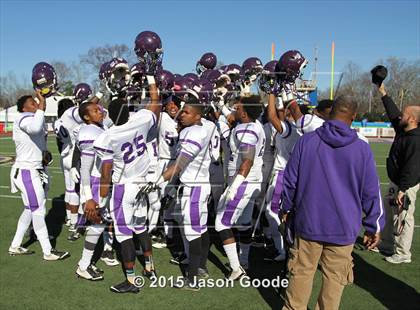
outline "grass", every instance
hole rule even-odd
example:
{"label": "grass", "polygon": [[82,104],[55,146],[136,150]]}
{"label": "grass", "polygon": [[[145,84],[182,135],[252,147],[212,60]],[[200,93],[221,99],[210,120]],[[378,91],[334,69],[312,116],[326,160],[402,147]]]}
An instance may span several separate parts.
{"label": "grass", "polygon": [[[77,279],[74,272],[82,250],[82,239],[72,244],[66,240],[67,234],[67,227],[58,228],[57,248],[70,251],[72,255],[69,259],[59,262],[46,262],[42,260],[40,245],[36,242],[29,247],[37,252],[34,256],[10,257],[7,251],[14,234],[18,218],[22,210],[22,204],[19,196],[10,193],[9,182],[10,163],[0,165],[0,211],[2,222],[0,229],[1,236],[0,251],[0,309],[77,309],[94,307],[98,309],[126,309],[142,306],[153,309],[280,309],[281,301],[273,288],[262,289],[244,288],[237,285],[232,288],[204,288],[199,293],[179,291],[170,287],[160,288],[150,288],[147,281],[146,286],[139,295],[117,295],[109,292],[109,286],[120,282],[123,278],[120,267],[107,267],[101,261],[97,265],[105,270],[105,281],[94,283]],[[394,265],[386,263],[381,255],[355,248],[353,255],[355,262],[355,283],[345,288],[340,309],[414,309],[420,306],[420,266],[419,261],[420,253],[418,228],[416,228],[413,241],[412,264]],[[54,163],[51,170],[52,181],[47,206],[47,223],[51,222],[58,216],[64,216],[61,200],[64,187],[62,174],[58,165],[58,154],[54,153]],[[267,277],[271,278],[279,274],[282,265],[264,262],[261,257],[263,253],[257,249],[251,249],[251,257],[252,277],[262,278]],[[182,275],[179,268],[168,263],[170,256],[167,248],[154,251],[155,260],[159,275],[172,276]],[[389,144],[371,144],[377,164],[383,193],[388,181],[386,176],[385,161],[389,148]],[[223,274],[216,265],[222,266],[227,260],[214,246],[210,249],[214,255],[208,265],[211,277],[215,279],[222,278]],[[10,138],[2,137],[0,141],[0,155],[14,155],[14,145]],[[320,275],[317,271],[309,307],[313,309],[320,287]],[[54,138],[50,137],[48,145],[50,150],[56,150]],[[416,219],[418,224],[420,219],[417,213]]]}

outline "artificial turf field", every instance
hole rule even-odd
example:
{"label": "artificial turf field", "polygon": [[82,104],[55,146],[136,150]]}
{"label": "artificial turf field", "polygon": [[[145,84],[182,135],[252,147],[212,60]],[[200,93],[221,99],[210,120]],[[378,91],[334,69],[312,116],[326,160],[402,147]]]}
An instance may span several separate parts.
{"label": "artificial turf field", "polygon": [[[149,288],[148,281],[139,294],[119,295],[109,292],[109,286],[121,282],[123,278],[120,267],[107,267],[101,260],[96,264],[105,271],[105,280],[95,283],[79,279],[75,275],[76,266],[81,254],[83,242],[81,238],[73,243],[66,240],[68,233],[66,225],[51,228],[50,223],[64,217],[64,206],[62,202],[64,187],[63,176],[59,167],[59,162],[54,136],[49,136],[48,148],[53,151],[54,163],[50,170],[51,179],[47,207],[47,222],[50,234],[58,235],[56,248],[70,251],[72,256],[64,261],[48,262],[42,260],[42,251],[37,241],[28,247],[36,251],[35,255],[16,257],[9,256],[7,251],[14,234],[18,218],[22,210],[22,203],[19,194],[11,194],[9,176],[11,163],[0,164],[0,211],[2,223],[0,227],[1,236],[0,251],[0,309],[142,309],[280,309],[282,301],[273,288],[244,288],[237,285],[232,288],[202,288],[199,292],[181,291],[170,287],[160,288]],[[382,255],[364,250],[357,246],[353,253],[354,261],[354,284],[345,288],[341,303],[341,309],[420,309],[420,242],[419,227],[416,227],[413,242],[411,264],[393,265],[384,261]],[[263,261],[261,249],[251,248],[250,273],[251,278],[273,278],[279,275],[282,265]],[[181,275],[179,267],[169,263],[170,254],[167,249],[154,249],[154,257],[158,275],[177,276]],[[386,174],[385,161],[390,145],[386,144],[372,143],[371,146],[374,153],[381,182],[382,193],[386,190],[388,180]],[[222,269],[227,260],[213,245],[208,266],[211,277],[215,279],[223,277]],[[0,156],[14,156],[14,142],[8,137],[0,137]],[[313,310],[320,287],[320,274],[318,270],[314,282],[313,293],[308,307]],[[419,211],[416,212],[416,224],[420,223]],[[143,269],[137,264],[137,274]],[[419,198],[415,206],[419,207]]]}

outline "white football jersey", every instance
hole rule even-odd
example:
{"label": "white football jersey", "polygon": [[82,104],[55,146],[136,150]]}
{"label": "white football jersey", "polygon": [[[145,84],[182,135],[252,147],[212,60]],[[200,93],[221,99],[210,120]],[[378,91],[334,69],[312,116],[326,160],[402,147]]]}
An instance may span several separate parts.
{"label": "white football jersey", "polygon": [[29,169],[38,169],[43,168],[42,161],[42,152],[47,149],[46,143],[48,131],[44,119],[44,111],[38,109],[35,113],[25,112],[22,113],[15,119],[13,127],[13,138],[16,148],[16,158],[13,167]]}
{"label": "white football jersey", "polygon": [[294,146],[301,135],[298,132],[296,126],[288,121],[282,121],[281,124],[283,129],[282,133],[278,132],[273,128],[274,132],[276,133],[274,141],[275,143],[275,160],[273,168],[275,170],[284,170],[288,161],[293,150]]}
{"label": "white football jersey", "polygon": [[177,122],[169,116],[166,112],[162,112],[160,117],[159,124],[159,135],[158,139],[159,147],[159,158],[166,159],[172,159],[172,160],[176,158],[176,148],[178,137]]}
{"label": "white football jersey", "polygon": [[69,154],[71,147],[71,142],[70,135],[67,129],[63,126],[62,121],[61,119],[57,119],[54,123],[54,131],[56,135],[58,140],[62,143],[62,147],[60,155],[63,159],[65,157]]}
{"label": "white football jersey", "polygon": [[156,117],[154,113],[146,109],[142,109],[135,114],[127,123],[120,126],[114,126],[104,131],[93,144],[96,152],[103,162],[108,161],[113,161],[113,170],[112,181],[114,184],[144,182],[149,169],[150,162],[150,158],[148,153],[146,144],[150,129],[156,125]]}
{"label": "white football jersey", "polygon": [[201,118],[202,125],[204,126],[209,136],[210,141],[209,145],[209,149],[212,162],[216,162],[219,160],[220,154],[220,135],[216,125],[212,122],[204,118]]}
{"label": "white football jersey", "polygon": [[88,125],[86,124],[82,124],[78,133],[77,140],[77,144],[82,156],[87,156],[96,157],[95,162],[91,172],[92,176],[99,177],[101,176],[101,159],[97,156],[96,156],[95,151],[93,145],[95,141],[104,131],[104,129],[96,125],[92,124]]}
{"label": "white football jersey", "polygon": [[297,121],[296,119],[295,125],[297,128],[299,134],[302,135],[305,133],[311,132],[316,130],[317,128],[321,127],[325,120],[321,118],[314,114],[303,114]]}
{"label": "white football jersey", "polygon": [[71,143],[71,149],[73,150],[77,136],[75,134],[74,129],[83,123],[83,122],[79,115],[77,105],[66,110],[60,118],[62,126],[68,131]]}
{"label": "white football jersey", "polygon": [[254,122],[238,124],[231,132],[230,139],[230,146],[231,154],[228,166],[228,173],[230,178],[236,175],[241,164],[241,149],[240,151],[241,146],[255,146],[255,153],[253,165],[246,179],[247,181],[260,182],[262,181],[262,174],[263,158],[265,143],[265,133],[263,127],[260,122],[257,120]]}
{"label": "white football jersey", "polygon": [[204,125],[194,125],[184,128],[180,133],[177,148],[177,155],[183,155],[189,158],[190,161],[180,174],[180,181],[185,184],[191,186],[209,183],[209,168],[211,160],[209,146],[211,136]]}

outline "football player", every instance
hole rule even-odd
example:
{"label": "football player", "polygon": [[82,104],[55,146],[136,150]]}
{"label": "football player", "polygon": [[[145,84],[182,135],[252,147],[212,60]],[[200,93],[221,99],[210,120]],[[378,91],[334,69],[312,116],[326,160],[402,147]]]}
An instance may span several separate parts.
{"label": "football player", "polygon": [[143,109],[135,113],[126,124],[115,125],[103,133],[94,143],[95,150],[102,160],[100,195],[100,208],[104,207],[105,200],[108,195],[112,172],[112,193],[110,208],[116,234],[116,239],[121,245],[121,253],[126,280],[119,284],[110,287],[110,291],[118,293],[138,293],[140,288],[135,285],[135,277],[134,267],[136,254],[133,239],[133,233],[137,235],[145,257],[145,266],[144,275],[150,277],[155,276],[152,252],[151,240],[146,228],[147,204],[144,197],[138,197],[139,189],[147,182],[146,177],[149,170],[150,158],[147,152],[146,140],[152,127],[156,126],[161,108],[159,102],[154,76],[148,75],[147,77],[151,102]]}
{"label": "football player", "polygon": [[[261,124],[257,119],[261,113],[261,107],[260,98],[257,94],[247,97],[241,97],[235,105],[236,110],[234,115],[238,125],[231,130],[230,141],[231,157],[228,166],[228,172],[229,176],[228,185],[219,202],[216,219],[215,227],[220,236],[232,270],[228,280],[236,280],[246,273],[241,264],[248,269],[248,258],[252,232],[252,217],[253,207],[256,199],[260,194],[262,178],[262,170],[265,141],[265,135],[264,130]],[[239,261],[236,245],[236,241],[232,231],[233,226],[239,230],[240,236],[240,259]]]}
{"label": "football player", "polygon": [[68,252],[63,252],[53,249],[50,242],[45,220],[47,188],[48,186],[48,176],[45,170],[47,163],[44,159],[44,155],[47,150],[47,131],[45,123],[44,114],[46,107],[45,98],[41,95],[41,91],[37,89],[36,94],[37,101],[31,96],[24,96],[19,98],[17,102],[17,108],[20,113],[19,117],[15,120],[13,128],[13,137],[16,147],[16,158],[11,170],[11,189],[13,194],[20,190],[24,206],[24,209],[19,219],[16,232],[9,249],[9,255],[18,255],[33,254],[34,252],[22,247],[21,244],[25,233],[32,221],[34,231],[41,246],[44,260],[50,261],[61,260],[70,256]]}

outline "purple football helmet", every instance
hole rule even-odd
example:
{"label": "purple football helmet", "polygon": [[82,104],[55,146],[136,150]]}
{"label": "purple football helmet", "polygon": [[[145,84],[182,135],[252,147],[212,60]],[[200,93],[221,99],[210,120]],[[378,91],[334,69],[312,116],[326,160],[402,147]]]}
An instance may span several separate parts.
{"label": "purple football helmet", "polygon": [[294,83],[296,79],[300,77],[303,69],[307,65],[307,61],[303,55],[299,51],[295,50],[291,50],[284,53],[280,58],[278,62],[276,70],[278,75],[279,80],[282,82]]}
{"label": "purple football helmet", "polygon": [[109,68],[109,62],[107,62],[103,63],[100,67],[99,74],[99,80],[101,81],[105,81],[107,77]]}
{"label": "purple football helmet", "polygon": [[193,86],[192,88],[198,95],[200,103],[204,104],[205,105],[209,105],[213,99],[214,94],[214,90],[213,85],[211,82],[205,79],[200,79],[199,83],[198,84]]}
{"label": "purple football helmet", "polygon": [[244,61],[242,65],[242,69],[246,79],[248,79],[252,81],[255,81],[263,69],[263,67],[262,63],[260,59],[256,57],[250,57]]}
{"label": "purple football helmet", "polygon": [[207,70],[213,69],[215,68],[217,63],[217,59],[216,55],[210,52],[206,52],[208,53],[203,54],[200,59],[197,63],[196,66],[196,70],[199,75],[200,75]]}
{"label": "purple football helmet", "polygon": [[174,79],[181,77],[182,77],[182,75],[177,73],[175,73],[174,75],[173,73]]}
{"label": "purple football helmet", "polygon": [[191,81],[192,83],[197,84],[199,82],[199,78],[196,74],[192,73],[187,73],[183,75],[183,77]]}
{"label": "purple football helmet", "polygon": [[273,60],[273,61],[268,62],[264,67],[259,80],[259,86],[260,90],[268,94],[270,94],[279,95],[281,91],[281,85],[278,81],[276,75],[277,61]]}
{"label": "purple football helmet", "polygon": [[175,96],[184,101],[185,97],[187,94],[189,89],[191,89],[193,84],[190,80],[186,78],[181,76],[182,77],[176,77],[174,80],[174,84],[173,88],[172,88],[174,92],[174,96]]}
{"label": "purple football helmet", "polygon": [[73,94],[74,98],[74,101],[78,104],[80,104],[88,99],[92,94],[93,93],[91,88],[88,84],[84,83],[80,83],[75,86]]}
{"label": "purple football helmet", "polygon": [[156,81],[158,88],[163,94],[167,94],[171,93],[174,86],[174,76],[170,71],[161,69],[163,70],[159,70],[156,74]]}
{"label": "purple football helmet", "polygon": [[137,35],[135,41],[135,45],[134,50],[137,56],[139,61],[145,64],[146,72],[150,74],[154,74],[157,70],[161,69],[163,51],[162,47],[162,43],[159,35],[154,32],[150,31],[143,31]]}
{"label": "purple football helmet", "polygon": [[35,65],[32,71],[32,82],[34,90],[40,90],[42,95],[45,97],[48,97],[56,93],[58,88],[57,83],[57,76],[54,68],[49,64],[44,62],[40,62]]}
{"label": "purple football helmet", "polygon": [[126,60],[122,58],[113,58],[108,65],[108,69],[106,72],[106,85],[109,91],[114,95],[120,93],[125,90],[129,84],[130,80],[130,70],[128,64]]}

